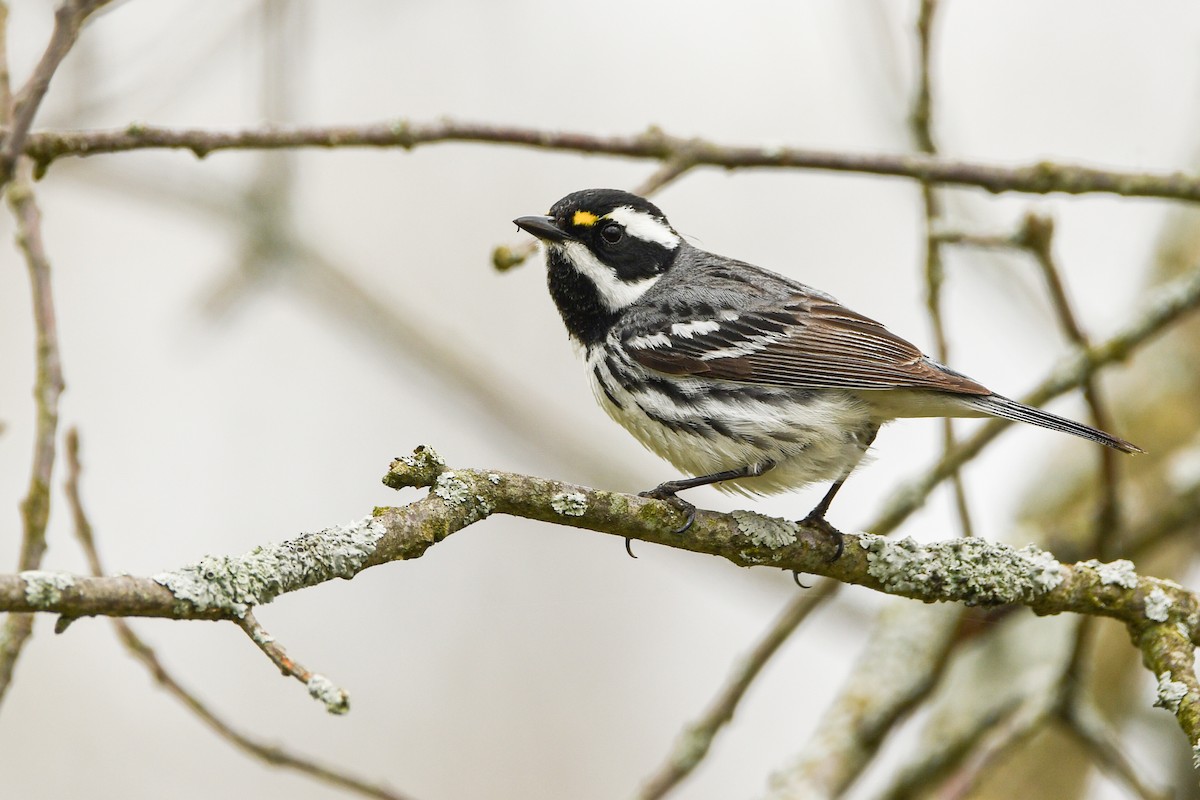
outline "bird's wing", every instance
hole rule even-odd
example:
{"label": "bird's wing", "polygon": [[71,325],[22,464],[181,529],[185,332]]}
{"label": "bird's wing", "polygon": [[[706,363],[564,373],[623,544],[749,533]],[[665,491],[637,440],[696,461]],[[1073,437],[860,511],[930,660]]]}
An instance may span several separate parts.
{"label": "bird's wing", "polygon": [[787,298],[758,298],[747,306],[718,308],[710,306],[703,315],[690,314],[684,322],[661,319],[649,329],[625,332],[621,342],[634,361],[646,367],[666,374],[800,388],[879,389],[928,389],[968,395],[992,394],[986,387],[925,357],[917,347],[887,330],[882,324],[848,309],[830,297],[797,285]]}

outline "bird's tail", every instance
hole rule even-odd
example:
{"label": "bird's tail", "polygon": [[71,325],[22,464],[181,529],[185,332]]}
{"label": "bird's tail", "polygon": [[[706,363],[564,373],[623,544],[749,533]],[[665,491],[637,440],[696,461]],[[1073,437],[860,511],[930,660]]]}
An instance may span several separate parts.
{"label": "bird's tail", "polygon": [[1050,429],[1069,433],[1104,445],[1126,453],[1143,453],[1142,449],[1124,440],[1092,427],[1050,413],[1038,408],[1032,407],[997,394],[961,398],[968,406],[979,412],[989,415],[1011,420],[1029,423]]}

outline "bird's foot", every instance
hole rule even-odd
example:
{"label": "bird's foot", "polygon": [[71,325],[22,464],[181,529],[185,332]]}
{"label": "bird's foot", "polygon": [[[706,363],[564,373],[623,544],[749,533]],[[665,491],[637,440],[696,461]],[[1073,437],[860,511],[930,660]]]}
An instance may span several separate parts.
{"label": "bird's foot", "polygon": [[697,509],[694,505],[678,496],[674,490],[660,486],[653,489],[641,492],[637,495],[644,498],[656,499],[671,505],[685,516],[685,521],[674,533],[679,536],[689,530],[694,523]]}
{"label": "bird's foot", "polygon": [[826,521],[823,514],[815,510],[799,522],[801,525],[818,528],[828,535],[833,539],[835,547],[833,556],[829,559],[830,563],[837,561],[842,555],[844,551],[844,534]]}

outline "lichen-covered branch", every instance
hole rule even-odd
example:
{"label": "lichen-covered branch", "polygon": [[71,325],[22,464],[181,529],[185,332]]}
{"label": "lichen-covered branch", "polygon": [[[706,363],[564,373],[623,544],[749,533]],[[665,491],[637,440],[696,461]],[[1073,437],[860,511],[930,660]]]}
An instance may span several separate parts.
{"label": "lichen-covered branch", "polygon": [[421,447],[412,455],[394,461],[384,481],[393,488],[430,487],[429,495],[400,508],[378,508],[370,518],[256,549],[240,557],[214,557],[150,578],[93,578],[38,571],[0,577],[0,610],[54,612],[73,618],[89,615],[171,617],[181,619],[234,619],[282,594],[337,578],[350,578],[369,566],[416,558],[442,539],[496,513],[591,530],[725,558],[740,566],[764,566],[821,575],[891,594],[931,602],[1025,605],[1038,614],[1074,613],[1112,617],[1129,626],[1150,667],[1187,691],[1171,693],[1175,713],[1193,743],[1200,741],[1200,697],[1194,673],[1183,674],[1200,634],[1200,598],[1172,582],[1138,575],[1129,561],[1063,563],[1034,546],[1018,548],[1002,543],[963,538],[923,545],[909,538],[894,542],[873,534],[845,534],[843,556],[831,561],[837,549],[827,530],[745,511],[722,513],[699,511],[686,536],[677,535],[681,512],[660,501],[514,473],[474,469],[448,469],[433,451]]}
{"label": "lichen-covered branch", "polygon": [[698,139],[673,136],[655,128],[636,135],[612,136],[447,120],[427,123],[399,120],[369,124],[333,126],[268,126],[230,130],[169,128],[134,123],[122,129],[32,132],[23,151],[45,169],[58,158],[90,156],[147,149],[185,149],[200,157],[219,150],[300,148],[377,147],[407,149],[437,143],[479,143],[672,162],[729,169],[760,168],[787,168],[875,174],[950,185],[973,186],[992,192],[1056,193],[1112,193],[1129,197],[1154,197],[1195,202],[1200,201],[1200,176],[1184,173],[1133,172],[1045,162],[1019,166],[1002,166],[913,154],[857,154],[788,147],[731,146]]}
{"label": "lichen-covered branch", "polygon": [[[390,788],[361,779],[337,767],[322,764],[312,758],[298,754],[285,747],[260,741],[232,726],[195,693],[184,686],[161,661],[153,648],[139,636],[124,619],[114,617],[111,621],[119,640],[126,650],[147,669],[154,681],[192,713],[218,736],[243,752],[268,764],[292,770],[328,784],[376,800],[405,800],[405,796]],[[64,484],[66,500],[72,514],[75,534],[94,576],[104,572],[91,525],[81,500],[80,481],[79,437],[75,429],[68,431],[66,446],[68,474]],[[247,619],[256,624],[248,613]]]}

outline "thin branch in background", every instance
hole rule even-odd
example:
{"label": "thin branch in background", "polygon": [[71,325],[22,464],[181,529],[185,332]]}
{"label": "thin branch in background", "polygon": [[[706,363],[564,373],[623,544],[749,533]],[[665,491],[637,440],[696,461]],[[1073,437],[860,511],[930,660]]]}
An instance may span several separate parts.
{"label": "thin branch in background", "polygon": [[881,749],[889,733],[938,686],[956,641],[963,611],[961,607],[920,605],[896,602],[882,609],[866,647],[847,673],[843,686],[824,713],[801,753],[789,765],[772,777],[768,800],[807,797],[839,797],[860,777]]}
{"label": "thin branch in background", "polygon": [[[153,649],[141,639],[123,619],[113,618],[111,622],[121,643],[131,655],[145,666],[157,683],[219,736],[243,752],[268,764],[294,770],[327,784],[378,800],[406,800],[405,796],[381,785],[372,784],[332,767],[323,765],[278,746],[266,744],[238,731],[214,712],[196,695],[181,685],[165,667]],[[104,574],[92,527],[83,506],[80,489],[81,463],[79,457],[79,435],[73,428],[67,433],[66,452],[68,472],[64,485],[67,503],[73,518],[75,535],[83,551],[92,574],[98,576]]]}
{"label": "thin branch in background", "polygon": [[1109,193],[1127,197],[1150,197],[1200,203],[1200,176],[1186,173],[1137,172],[1049,162],[1010,167],[914,154],[864,154],[773,146],[760,147],[724,145],[700,139],[670,136],[657,128],[630,136],[609,136],[447,120],[424,124],[401,119],[382,123],[333,126],[269,126],[228,130],[171,128],[135,123],[120,129],[31,132],[26,140],[25,153],[38,163],[40,175],[54,161],[63,157],[84,157],[146,149],[184,149],[200,157],[219,150],[366,147],[410,149],[436,143],[492,144],[583,154],[597,154],[662,162],[686,156],[696,165],[732,169],[761,168],[815,170],[868,174],[980,188],[990,192],[1055,193],[1078,194]]}
{"label": "thin branch in background", "polygon": [[968,797],[984,775],[1015,747],[1029,739],[1047,723],[1053,710],[1054,696],[1044,693],[1011,703],[994,714],[976,718],[973,725],[948,734],[934,746],[923,748],[919,760],[904,770],[881,796],[882,800],[906,800],[934,796],[942,800],[956,800]]}
{"label": "thin branch in background", "polygon": [[1200,483],[1196,483],[1171,497],[1165,505],[1160,504],[1153,519],[1148,520],[1127,532],[1128,544],[1124,549],[1130,559],[1139,564],[1153,549],[1176,536],[1194,531],[1200,519]]}
{"label": "thin branch in background", "polygon": [[647,780],[637,797],[641,800],[656,800],[663,797],[695,770],[707,755],[718,732],[731,721],[743,697],[763,668],[804,620],[821,605],[833,597],[842,586],[835,581],[823,580],[819,584],[793,600],[748,655],[738,662],[728,680],[699,719],[686,726],[677,739],[668,758],[655,774]]}
{"label": "thin branch in background", "polygon": [[[1149,295],[1140,312],[1118,332],[1100,344],[1069,354],[1030,392],[1020,399],[1025,404],[1039,406],[1077,387],[1088,377],[1112,362],[1125,360],[1137,349],[1200,307],[1200,268],[1187,275],[1160,287]],[[974,458],[992,441],[1013,423],[1003,420],[990,420],[982,425],[973,436],[965,439],[921,476],[896,490],[885,503],[883,510],[869,529],[881,535],[891,531],[923,504],[930,492],[956,469]]]}
{"label": "thin branch in background", "polygon": [[[1053,219],[1031,213],[1026,215],[1017,238],[1033,256],[1041,271],[1061,328],[1070,343],[1081,349],[1090,348],[1090,341],[1079,322],[1067,295],[1063,278],[1053,254]],[[1094,537],[1097,558],[1106,559],[1114,557],[1114,548],[1120,523],[1118,472],[1116,454],[1109,448],[1098,448],[1099,452],[1101,481]],[[1081,389],[1096,427],[1110,431],[1112,420],[1095,375],[1090,375],[1082,382]]]}
{"label": "thin branch in background", "polygon": [[[921,192],[925,230],[925,281],[927,310],[934,336],[936,359],[944,364],[951,363],[943,313],[942,292],[945,276],[942,244],[935,234],[941,224],[944,206],[935,185],[928,181],[921,181]],[[937,156],[937,148],[932,132],[933,103],[931,85],[931,57],[933,29],[938,8],[938,0],[922,0],[916,25],[919,57],[918,86],[910,116],[910,125],[919,150],[928,155]],[[955,470],[951,477],[953,496],[962,536],[973,536],[971,515],[961,471]],[[953,419],[945,416],[941,421],[944,454],[950,452],[956,444]]]}
{"label": "thin branch in background", "polygon": [[[32,190],[29,164],[24,162],[6,188],[6,199],[16,221],[17,242],[24,256],[30,278],[36,336],[36,377],[34,391],[36,410],[34,449],[29,488],[20,506],[23,527],[19,567],[22,571],[39,569],[46,547],[45,533],[50,511],[50,488],[55,460],[60,398],[64,385],[58,339],[55,305],[51,283],[51,267],[42,239],[40,211]],[[4,698],[22,649],[32,632],[32,617],[25,614],[9,614],[0,635],[0,702]]]}
{"label": "thin branch in background", "polygon": [[6,116],[8,129],[0,146],[0,185],[7,183],[15,174],[18,160],[23,151],[30,128],[57,69],[77,39],[87,17],[111,0],[65,0],[55,12],[55,22],[48,45],[30,77],[12,99],[11,113]]}
{"label": "thin branch in background", "polygon": [[1066,729],[1084,746],[1094,763],[1132,794],[1143,800],[1170,800],[1172,792],[1154,790],[1138,772],[1126,755],[1124,747],[1115,733],[1105,721],[1099,711],[1090,703],[1079,699],[1063,706],[1060,711],[1060,718]]}

